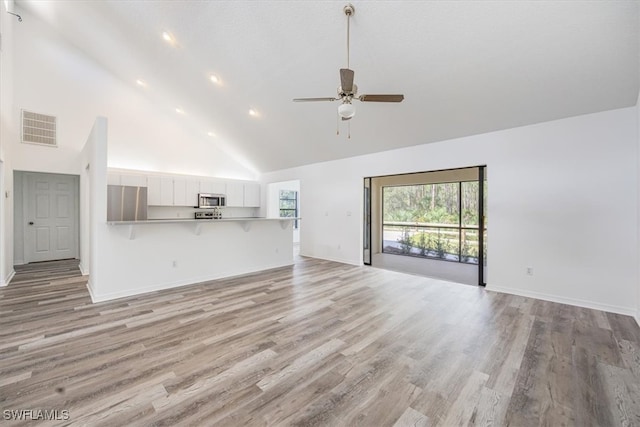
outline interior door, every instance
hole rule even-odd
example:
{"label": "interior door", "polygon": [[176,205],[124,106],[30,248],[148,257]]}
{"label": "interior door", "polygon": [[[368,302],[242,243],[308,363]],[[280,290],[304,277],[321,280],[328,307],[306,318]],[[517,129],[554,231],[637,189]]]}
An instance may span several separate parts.
{"label": "interior door", "polygon": [[25,196],[25,263],[73,258],[77,258],[78,236],[78,211],[77,207],[78,181],[76,176],[33,173],[28,173],[26,177]]}

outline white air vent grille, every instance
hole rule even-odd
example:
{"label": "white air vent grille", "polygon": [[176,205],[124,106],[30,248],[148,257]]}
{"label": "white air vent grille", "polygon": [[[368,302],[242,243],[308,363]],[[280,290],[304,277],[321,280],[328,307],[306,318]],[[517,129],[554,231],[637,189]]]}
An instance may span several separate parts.
{"label": "white air vent grille", "polygon": [[56,133],[56,117],[22,110],[22,142],[25,143],[40,144],[50,146],[57,146]]}

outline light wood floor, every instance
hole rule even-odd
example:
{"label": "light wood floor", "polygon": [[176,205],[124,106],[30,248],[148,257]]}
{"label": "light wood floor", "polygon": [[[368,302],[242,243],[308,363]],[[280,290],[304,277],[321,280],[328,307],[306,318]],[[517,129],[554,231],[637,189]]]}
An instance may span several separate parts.
{"label": "light wood floor", "polygon": [[212,282],[92,305],[76,262],[64,261],[20,267],[10,286],[0,289],[0,419],[7,410],[68,410],[70,419],[59,424],[88,425],[174,425],[421,426],[432,425],[589,426],[640,426],[640,329],[630,317],[486,291],[482,289],[365,267],[361,268],[325,261],[299,258],[295,266],[239,278]]}

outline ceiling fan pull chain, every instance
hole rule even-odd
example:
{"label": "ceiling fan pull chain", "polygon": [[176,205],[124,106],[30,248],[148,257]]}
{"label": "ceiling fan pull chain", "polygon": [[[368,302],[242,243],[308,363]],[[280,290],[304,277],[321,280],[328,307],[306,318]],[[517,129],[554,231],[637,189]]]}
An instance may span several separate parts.
{"label": "ceiling fan pull chain", "polygon": [[339,122],[340,118],[338,113],[336,116],[336,135],[339,135]]}
{"label": "ceiling fan pull chain", "polygon": [[351,137],[350,130],[350,122],[349,120],[348,127],[348,139],[352,138]]}

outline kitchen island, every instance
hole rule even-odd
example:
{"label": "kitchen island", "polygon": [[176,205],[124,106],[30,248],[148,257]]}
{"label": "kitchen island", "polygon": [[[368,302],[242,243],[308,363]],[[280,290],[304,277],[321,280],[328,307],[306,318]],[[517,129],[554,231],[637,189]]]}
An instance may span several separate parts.
{"label": "kitchen island", "polygon": [[245,218],[237,217],[217,219],[155,219],[139,221],[108,221],[101,228],[102,251],[99,255],[99,283],[90,282],[88,286],[94,302],[109,300],[149,292],[246,274],[293,264],[293,223],[297,218]]}

